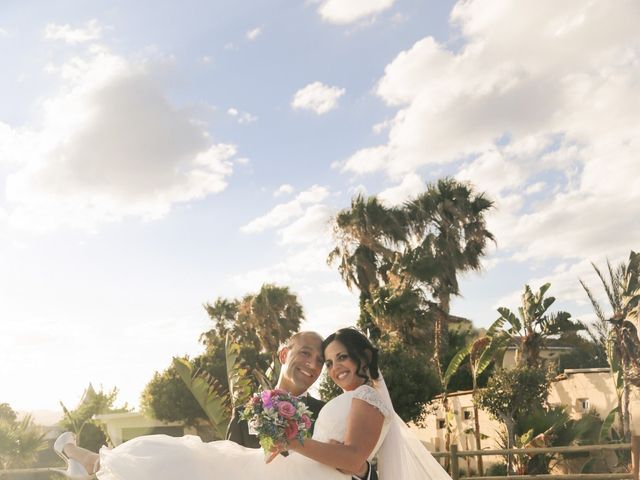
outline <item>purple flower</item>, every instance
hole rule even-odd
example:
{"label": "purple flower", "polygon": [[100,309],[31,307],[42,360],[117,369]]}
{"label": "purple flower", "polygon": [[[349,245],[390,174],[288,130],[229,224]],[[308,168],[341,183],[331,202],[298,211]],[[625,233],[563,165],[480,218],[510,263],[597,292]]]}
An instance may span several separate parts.
{"label": "purple flower", "polygon": [[265,408],[272,408],[273,404],[272,403],[272,398],[271,391],[267,390],[266,390],[261,393],[261,396],[262,402]]}

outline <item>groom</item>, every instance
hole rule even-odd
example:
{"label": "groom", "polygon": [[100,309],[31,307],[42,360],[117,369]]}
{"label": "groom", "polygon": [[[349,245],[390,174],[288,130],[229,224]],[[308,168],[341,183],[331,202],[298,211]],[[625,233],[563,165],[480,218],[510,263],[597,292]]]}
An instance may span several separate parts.
{"label": "groom", "polygon": [[[323,339],[318,333],[310,331],[303,331],[295,334],[291,337],[284,347],[279,350],[278,357],[282,365],[276,388],[281,389],[301,398],[313,414],[315,420],[325,403],[312,397],[307,392],[308,388],[318,379],[324,364],[324,358],[322,348]],[[246,421],[240,419],[241,410],[234,409],[232,417],[227,430],[227,439],[249,448],[260,448],[257,436],[250,434],[248,430],[248,425]],[[370,480],[377,480],[376,470],[367,463],[359,473],[363,476],[354,476],[353,479]],[[310,431],[313,433],[313,424]]]}
{"label": "groom", "polygon": [[[295,334],[290,338],[286,345],[279,350],[278,355],[279,360],[282,365],[276,388],[281,389],[301,398],[313,414],[315,420],[325,403],[306,394],[308,388],[318,379],[324,364],[324,359],[322,351],[322,337],[315,332],[303,331]],[[227,439],[249,448],[260,448],[257,436],[249,434],[247,421],[239,418],[242,409],[234,409],[232,417],[227,430]],[[313,432],[313,424],[310,431]]]}

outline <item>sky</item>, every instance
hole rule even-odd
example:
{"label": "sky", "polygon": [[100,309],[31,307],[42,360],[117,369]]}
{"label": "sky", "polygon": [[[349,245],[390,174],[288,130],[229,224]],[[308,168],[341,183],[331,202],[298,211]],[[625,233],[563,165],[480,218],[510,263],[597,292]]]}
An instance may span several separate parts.
{"label": "sky", "polygon": [[640,246],[640,3],[635,0],[521,0],[513,3],[500,0],[311,0],[61,1],[8,1],[0,5],[0,294],[0,400],[19,410],[59,409],[59,400],[73,407],[88,384],[121,391],[116,404],[138,405],[139,395],[155,371],[169,367],[172,356],[200,354],[199,334],[211,326],[202,305],[219,297],[236,298],[257,290],[267,281],[295,291],[306,313],[303,328],[326,334],[357,321],[357,292],[350,292],[326,259],[332,245],[331,218],[358,193],[377,195],[389,205],[401,204],[444,175],[467,181],[496,202],[487,223],[496,238],[479,272],[465,275],[451,311],[484,328],[497,318],[497,306],[517,307],[525,283],[535,289],[550,281],[556,309],[567,309],[577,318],[590,321],[594,315],[577,279],[598,287],[590,262],[621,261]]}

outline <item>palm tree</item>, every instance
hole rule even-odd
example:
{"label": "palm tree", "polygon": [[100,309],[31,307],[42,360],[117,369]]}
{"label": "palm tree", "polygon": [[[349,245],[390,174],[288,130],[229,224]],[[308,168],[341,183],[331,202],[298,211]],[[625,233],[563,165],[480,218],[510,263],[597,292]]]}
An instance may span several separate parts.
{"label": "palm tree", "polygon": [[46,447],[45,434],[40,431],[33,422],[31,416],[27,415],[21,420],[17,420],[17,414],[6,404],[0,404],[0,469],[18,468],[32,466],[37,459],[38,453]]}
{"label": "palm tree", "polygon": [[392,247],[403,241],[405,237],[404,223],[400,211],[383,205],[375,196],[367,197],[358,194],[352,199],[350,208],[340,211],[334,219],[334,235],[337,245],[328,255],[327,262],[331,266],[337,259],[339,272],[349,289],[356,287],[360,290],[360,313],[359,326],[375,339],[379,336],[379,330],[367,309],[367,305],[371,302],[374,290],[385,282],[389,270],[397,253]]}
{"label": "palm tree", "polygon": [[261,349],[272,356],[275,361],[279,345],[299,330],[301,321],[304,317],[303,309],[295,294],[291,293],[288,287],[280,287],[273,284],[263,284],[257,295],[248,295],[244,297],[239,307],[238,321],[247,329],[253,332],[259,341]]}
{"label": "palm tree", "polygon": [[536,368],[542,365],[541,351],[551,337],[577,331],[583,328],[581,324],[572,320],[570,313],[563,311],[552,313],[547,313],[548,309],[555,301],[555,297],[549,297],[545,298],[545,294],[550,287],[550,283],[545,284],[534,294],[529,286],[525,284],[525,290],[522,296],[522,305],[518,310],[519,316],[515,315],[512,311],[504,307],[497,308],[502,321],[511,327],[504,332],[514,341],[518,344],[518,364]]}
{"label": "palm tree", "polygon": [[398,264],[394,264],[392,268],[386,274],[386,283],[375,288],[371,293],[371,299],[366,305],[367,313],[381,331],[401,342],[407,347],[414,347],[418,350],[425,351],[425,346],[429,345],[433,337],[434,311],[436,304],[430,300],[415,279],[408,275],[404,274]]}
{"label": "palm tree", "polygon": [[591,302],[599,322],[603,325],[608,337],[608,342],[607,354],[612,370],[619,379],[620,389],[618,396],[621,418],[621,430],[626,441],[630,440],[631,435],[630,426],[629,403],[630,390],[632,385],[640,385],[640,341],[638,337],[636,324],[640,323],[640,254],[631,250],[628,262],[621,262],[615,269],[607,259],[608,279],[596,265],[591,263],[603,286],[612,311],[610,315],[606,315],[603,309],[587,285],[581,279],[580,282]]}
{"label": "palm tree", "polygon": [[229,333],[234,342],[244,347],[251,346],[258,352],[265,352],[274,358],[281,343],[287,340],[291,335],[299,330],[301,321],[304,317],[303,309],[295,294],[291,293],[288,287],[282,287],[271,284],[264,284],[258,293],[247,294],[241,300],[220,298],[216,299],[213,304],[208,303],[203,306],[214,324],[213,328],[200,335],[200,341],[208,348],[215,348]]}
{"label": "palm tree", "polygon": [[237,327],[236,322],[237,315],[240,301],[234,299],[230,300],[225,298],[220,297],[215,300],[213,304],[207,302],[204,306],[206,312],[214,323],[214,327],[207,331],[201,334],[199,339],[201,343],[208,347],[217,339],[226,337],[229,332],[235,340],[240,341],[237,337],[242,337],[241,333]]}
{"label": "palm tree", "polygon": [[485,254],[487,243],[495,237],[487,230],[485,216],[494,204],[481,193],[477,194],[471,185],[451,178],[443,178],[434,185],[430,185],[426,191],[405,205],[405,217],[408,229],[407,244],[404,260],[407,272],[430,290],[437,302],[435,313],[435,358],[441,381],[443,380],[442,358],[448,342],[448,324],[451,296],[459,294],[458,275],[469,270],[477,270],[481,268],[480,258]]}
{"label": "palm tree", "polygon": [[247,294],[241,300],[218,297],[213,304],[207,302],[204,306],[205,310],[214,324],[212,328],[206,331],[201,334],[199,340],[206,347],[208,352],[217,350],[224,341],[228,333],[236,344],[237,343],[243,347],[251,347],[257,352],[263,351],[262,344],[253,326],[252,311],[252,302],[257,294]]}

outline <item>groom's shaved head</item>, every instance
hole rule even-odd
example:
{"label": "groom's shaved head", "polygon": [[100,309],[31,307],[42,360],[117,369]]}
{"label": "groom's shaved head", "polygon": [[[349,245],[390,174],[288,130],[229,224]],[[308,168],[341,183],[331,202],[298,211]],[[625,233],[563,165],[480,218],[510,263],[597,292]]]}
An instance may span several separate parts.
{"label": "groom's shaved head", "polygon": [[287,348],[291,348],[296,344],[303,342],[307,339],[311,341],[318,340],[322,343],[324,339],[320,334],[314,331],[301,331],[295,333],[282,345],[280,349]]}

